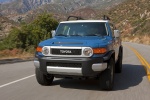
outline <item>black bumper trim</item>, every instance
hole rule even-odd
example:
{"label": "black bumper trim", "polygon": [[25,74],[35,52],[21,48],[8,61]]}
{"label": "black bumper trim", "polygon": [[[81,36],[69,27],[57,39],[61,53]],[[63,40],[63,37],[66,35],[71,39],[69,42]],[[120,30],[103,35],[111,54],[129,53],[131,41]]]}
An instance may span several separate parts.
{"label": "black bumper trim", "polygon": [[66,63],[70,64],[69,63],[71,64],[76,63],[80,63],[81,65],[82,71],[82,75],[85,76],[93,76],[98,74],[101,72],[95,71],[92,70],[92,66],[93,64],[102,63],[108,63],[106,62],[110,59],[111,55],[115,52],[113,51],[110,52],[108,52],[104,57],[90,58],[80,58],[74,57],[76,58],[70,57],[42,57],[38,58],[38,59],[40,63],[40,68],[39,68],[43,73],[48,74],[47,70],[47,66],[49,66],[46,64],[50,62],[55,63]]}

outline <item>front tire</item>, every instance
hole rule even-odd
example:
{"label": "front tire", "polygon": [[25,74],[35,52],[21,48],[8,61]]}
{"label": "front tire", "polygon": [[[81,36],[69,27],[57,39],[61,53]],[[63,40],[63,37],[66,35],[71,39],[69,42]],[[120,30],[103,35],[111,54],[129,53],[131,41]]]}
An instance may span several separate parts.
{"label": "front tire", "polygon": [[37,67],[35,70],[36,75],[36,79],[38,83],[44,86],[48,86],[52,84],[54,77],[53,75],[48,74],[46,75],[41,72]]}
{"label": "front tire", "polygon": [[100,78],[99,76],[99,81],[100,83],[99,84],[101,89],[104,90],[112,90],[113,89],[114,81],[114,74],[115,62],[113,58],[110,58],[109,62],[108,60],[108,68],[104,71],[102,72]]}

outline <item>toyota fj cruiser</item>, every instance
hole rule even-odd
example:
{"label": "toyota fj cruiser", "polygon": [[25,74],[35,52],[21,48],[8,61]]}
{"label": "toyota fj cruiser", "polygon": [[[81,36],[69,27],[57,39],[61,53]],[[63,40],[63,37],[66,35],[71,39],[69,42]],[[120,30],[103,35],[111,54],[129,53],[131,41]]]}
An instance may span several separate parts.
{"label": "toyota fj cruiser", "polygon": [[[60,23],[57,28],[57,30],[52,32],[52,34],[53,38],[43,41],[39,44],[36,50],[34,62],[37,82],[42,85],[50,85],[53,81],[54,77],[71,78],[93,78],[98,80],[99,82],[99,86],[103,89],[107,90],[111,90],[113,89],[114,77],[114,73],[121,73],[122,69],[122,64],[123,48],[121,44],[121,40],[119,32],[112,23],[108,20],[109,18],[105,16],[103,20],[83,20],[82,18],[74,16],[70,16],[67,21],[60,22]],[[74,17],[78,19],[70,21],[69,19],[71,18]]]}

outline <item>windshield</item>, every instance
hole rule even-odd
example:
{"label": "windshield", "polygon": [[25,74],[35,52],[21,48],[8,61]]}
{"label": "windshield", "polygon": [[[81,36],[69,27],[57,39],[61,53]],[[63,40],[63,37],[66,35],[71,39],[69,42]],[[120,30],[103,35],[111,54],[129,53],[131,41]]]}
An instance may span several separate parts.
{"label": "windshield", "polygon": [[106,26],[105,28],[105,23],[99,22],[87,22],[89,23],[85,22],[87,23],[83,22],[85,23],[61,23],[58,28],[56,32],[56,36],[105,36],[107,35]]}

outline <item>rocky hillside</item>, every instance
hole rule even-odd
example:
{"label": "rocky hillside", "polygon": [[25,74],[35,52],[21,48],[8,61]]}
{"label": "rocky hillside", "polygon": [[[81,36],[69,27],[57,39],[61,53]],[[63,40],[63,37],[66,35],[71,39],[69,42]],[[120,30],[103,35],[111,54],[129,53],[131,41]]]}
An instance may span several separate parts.
{"label": "rocky hillside", "polygon": [[128,0],[126,2],[115,7],[106,13],[106,12],[102,14],[106,14],[109,15],[119,28],[121,30],[124,41],[129,41],[141,43],[150,44],[150,0]]}
{"label": "rocky hillside", "polygon": [[126,34],[130,33],[130,34],[134,35],[139,34],[137,35],[144,34],[149,34],[150,36],[150,27],[149,29],[150,25],[150,0],[128,0],[128,1],[115,7],[107,13],[114,21],[117,25],[118,26],[119,26],[123,33]]}
{"label": "rocky hillside", "polygon": [[0,17],[0,40],[6,37],[9,33],[9,32],[12,28],[17,26],[17,22],[16,24],[15,22],[8,19],[8,18],[1,16]]}

